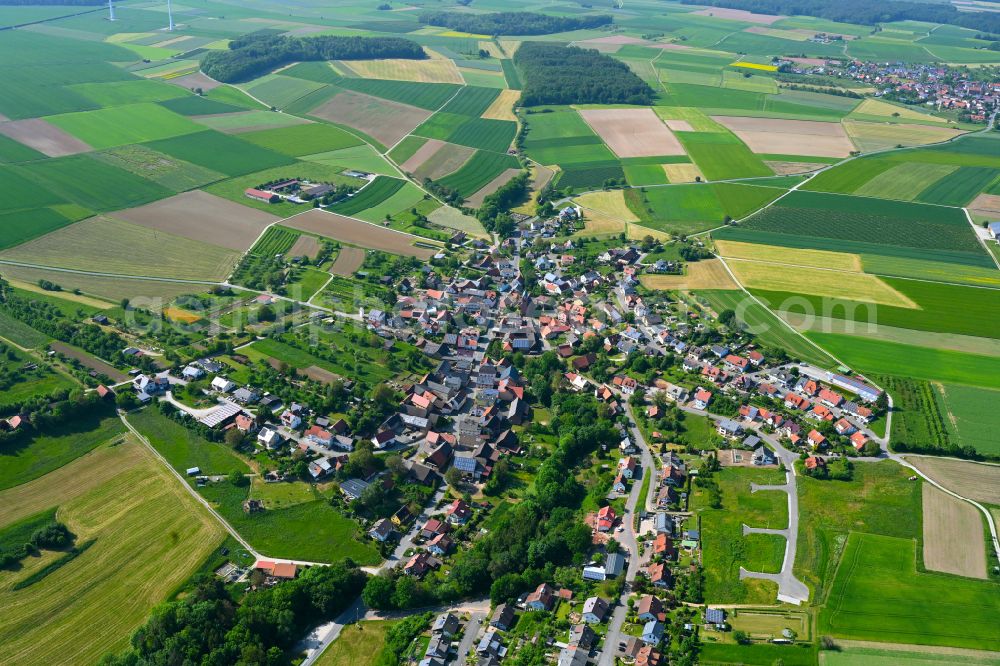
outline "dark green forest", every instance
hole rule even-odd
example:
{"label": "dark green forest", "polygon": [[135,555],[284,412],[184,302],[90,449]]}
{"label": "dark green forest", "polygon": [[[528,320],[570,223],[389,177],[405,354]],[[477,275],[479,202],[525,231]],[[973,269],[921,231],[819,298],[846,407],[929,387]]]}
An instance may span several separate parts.
{"label": "dark green forest", "polygon": [[650,105],[653,100],[654,93],[650,86],[632,72],[627,65],[595,50],[538,42],[525,42],[513,57],[524,83],[521,101],[522,106],[585,103]]}
{"label": "dark green forest", "polygon": [[610,24],[613,18],[608,15],[590,15],[577,18],[552,16],[531,12],[503,12],[484,14],[467,14],[450,11],[422,12],[418,19],[421,23],[448,28],[453,30],[477,34],[498,35],[539,35],[594,28]]}
{"label": "dark green forest", "polygon": [[328,36],[305,38],[255,34],[234,39],[229,45],[229,50],[207,52],[201,63],[202,71],[214,79],[228,83],[245,81],[267,73],[278,67],[292,62],[397,58],[406,59],[423,59],[428,58],[421,46],[412,41],[397,37],[360,37]]}

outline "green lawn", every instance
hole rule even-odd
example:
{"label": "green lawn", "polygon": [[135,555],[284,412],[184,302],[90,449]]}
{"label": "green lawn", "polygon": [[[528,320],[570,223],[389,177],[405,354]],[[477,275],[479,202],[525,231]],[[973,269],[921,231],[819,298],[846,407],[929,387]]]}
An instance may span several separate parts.
{"label": "green lawn", "polygon": [[784,474],[774,469],[725,468],[715,475],[722,494],[722,507],[714,510],[708,506],[707,491],[694,484],[689,508],[700,518],[703,561],[706,581],[705,598],[710,603],[773,603],[775,592],[771,583],[753,580],[739,581],[740,566],[748,570],[774,573],[780,571],[786,541],[781,537],[769,535],[742,535],[742,524],[764,528],[781,529],[788,526],[786,494],[776,491],[750,493],[750,483],[767,484],[784,483]]}
{"label": "green lawn", "polygon": [[385,620],[379,621],[365,621],[347,626],[342,631],[338,638],[319,658],[315,663],[319,666],[372,666],[375,662],[386,641],[386,633],[399,621]]}
{"label": "green lawn", "polygon": [[814,666],[817,662],[816,649],[811,646],[787,646],[760,644],[746,646],[735,644],[714,644],[707,641],[705,634],[702,634],[703,645],[699,657],[699,663],[707,665],[726,665],[741,664],[747,666],[772,666],[779,663],[785,666]]}
{"label": "green lawn", "polygon": [[249,495],[249,487],[234,487],[226,480],[199,488],[202,495],[212,502],[227,521],[258,550],[272,557],[324,562],[330,562],[349,557],[359,564],[368,565],[377,564],[381,558],[371,542],[362,537],[358,524],[343,515],[319,492],[315,492],[315,500],[279,509],[270,509],[250,515],[243,512],[242,503]]}
{"label": "green lawn", "polygon": [[818,630],[823,634],[863,640],[960,647],[1000,651],[1000,634],[997,630],[996,618],[1000,616],[1000,584],[946,575],[917,572],[916,567],[916,540],[851,531],[827,601],[819,615]]}
{"label": "green lawn", "polygon": [[208,441],[182,425],[161,414],[155,407],[150,407],[129,416],[129,420],[167,460],[175,470],[183,474],[191,467],[199,467],[203,475],[223,475],[235,471],[249,474],[250,468],[242,459],[224,444]]}
{"label": "green lawn", "polygon": [[811,588],[811,599],[820,604],[825,597],[846,542],[848,532],[852,530],[914,540],[921,536],[921,483],[907,481],[912,472],[889,460],[877,463],[856,464],[852,481],[833,481],[817,480],[801,475],[797,479],[799,497],[800,525],[795,566],[795,575]]}
{"label": "green lawn", "polygon": [[996,436],[1000,429],[1000,413],[995,408],[1000,402],[1000,390],[991,390],[947,383],[934,386],[945,425],[953,442],[960,446],[971,446],[983,453],[993,455],[1000,455],[1000,439]]}
{"label": "green lawn", "polygon": [[124,426],[117,417],[104,412],[86,415],[52,429],[43,434],[30,434],[6,443],[0,450],[0,491],[40,477],[74,460],[103,443],[124,432]]}
{"label": "green lawn", "polygon": [[916,646],[901,646],[897,649],[888,647],[882,648],[849,646],[823,653],[823,666],[931,666],[996,666],[997,659],[986,656],[979,657],[963,654],[950,655],[940,652],[922,651]]}

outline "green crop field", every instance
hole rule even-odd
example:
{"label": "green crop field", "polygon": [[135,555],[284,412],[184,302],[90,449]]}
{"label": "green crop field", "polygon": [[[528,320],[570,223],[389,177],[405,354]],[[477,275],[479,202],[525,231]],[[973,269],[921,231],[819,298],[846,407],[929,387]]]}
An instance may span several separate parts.
{"label": "green crop field", "polygon": [[254,97],[277,109],[284,109],[293,102],[325,86],[321,83],[280,75],[268,75],[244,87],[246,91]]}
{"label": "green crop field", "polygon": [[992,338],[1000,338],[1000,333],[995,324],[995,314],[1000,306],[1000,289],[990,289],[893,278],[884,278],[886,283],[918,304],[917,308],[895,307],[882,305],[872,309],[864,303],[847,299],[826,299],[816,296],[798,294],[792,299],[793,293],[754,290],[755,294],[767,302],[775,304],[798,299],[802,306],[790,308],[794,312],[805,312],[806,302],[813,313],[829,317],[910,329]]}
{"label": "green crop field", "polygon": [[[776,205],[762,211],[743,223],[741,232],[749,231],[801,236],[808,239],[816,249],[829,249],[816,243],[826,239],[841,241],[858,241],[866,244],[928,251],[932,250],[940,259],[975,265],[987,265],[991,262],[970,228],[961,209],[940,207],[914,203],[796,191],[784,198]],[[844,244],[843,251],[858,251]]]}
{"label": "green crop field", "polygon": [[[277,359],[299,369],[307,368],[313,365],[343,377],[352,377],[368,382],[384,381],[392,377],[394,373],[381,364],[373,362],[359,363],[356,370],[352,369],[354,364],[354,356],[349,354],[344,354],[342,359],[337,356],[336,360],[326,360],[283,342],[271,339],[257,341],[246,350],[250,356],[265,356]],[[328,288],[336,286],[335,280]],[[348,362],[352,367],[348,367]]]}
{"label": "green crop field", "polygon": [[1000,358],[989,356],[903,344],[840,334],[809,332],[807,336],[846,364],[863,372],[907,376],[930,381],[947,382],[1000,390]]}
{"label": "green crop field", "polygon": [[417,152],[417,150],[427,142],[427,138],[413,135],[409,135],[397,144],[388,154],[390,158],[398,164],[404,163]]}
{"label": "green crop field", "polygon": [[[461,89],[459,85],[447,83],[421,83],[404,81],[378,80],[355,78],[338,78],[335,82],[337,87],[351,90],[433,111],[439,109]],[[315,63],[303,63],[288,71],[289,76],[296,68]]]}
{"label": "green crop field", "polygon": [[772,171],[734,135],[720,132],[706,133],[676,132],[691,160],[697,165],[708,180],[722,180],[722,179],[773,175]]}
{"label": "green crop field", "polygon": [[45,155],[6,136],[0,135],[0,164],[15,163],[43,159]]}
{"label": "green crop field", "polygon": [[220,481],[198,489],[202,495],[216,506],[221,515],[256,548],[274,557],[296,559],[320,562],[332,562],[348,557],[360,564],[375,564],[381,559],[371,542],[361,539],[359,525],[346,517],[330,504],[327,498],[314,489],[310,489],[315,499],[283,508],[270,509],[252,514],[245,513],[241,504],[249,495],[249,488],[232,486],[228,481]]}
{"label": "green crop field", "polygon": [[24,167],[0,165],[0,177],[5,185],[4,197],[0,203],[0,211],[13,211],[64,203],[66,200],[57,195],[48,184],[43,181],[37,183],[31,176],[33,172],[28,169],[32,164],[22,166]]}
{"label": "green crop field", "polygon": [[264,257],[269,257],[279,254],[283,254],[290,250],[301,234],[299,232],[280,226],[270,226],[250,250],[250,253],[256,255]]}
{"label": "green crop field", "polygon": [[190,95],[161,101],[160,105],[175,113],[185,116],[194,116],[232,113],[246,111],[245,107],[239,106],[197,95]]}
{"label": "green crop field", "polygon": [[21,435],[18,439],[19,445],[3,457],[4,464],[0,468],[0,491],[41,477],[90,451],[100,444],[124,432],[124,427],[117,417],[104,412],[84,415],[53,428],[43,434],[33,433]]}
{"label": "green crop field", "polygon": [[624,172],[629,184],[634,187],[646,185],[659,185],[668,183],[665,171],[661,165],[657,164],[638,164],[630,165],[623,165]]}
{"label": "green crop field", "polygon": [[132,414],[128,417],[133,426],[142,433],[175,470],[183,475],[189,468],[198,467],[204,475],[224,475],[234,471],[242,473],[250,473],[250,467],[225,444],[205,440],[193,431],[163,415],[154,406]]}
{"label": "green crop field", "polygon": [[238,176],[273,167],[292,164],[295,160],[288,156],[253,144],[235,137],[212,131],[205,131],[197,133],[149,143],[148,147],[188,162],[231,176]]}
{"label": "green crop field", "polygon": [[835,361],[786,325],[773,314],[741,290],[707,290],[697,292],[698,296],[706,299],[717,314],[729,308],[733,310],[749,332],[755,336],[763,345],[783,350],[791,356],[822,367],[835,367]]}
{"label": "green crop field", "polygon": [[156,104],[143,103],[47,117],[48,121],[97,149],[169,138],[200,131],[200,126],[184,117]]}
{"label": "green crop field", "polygon": [[509,168],[519,168],[519,164],[516,158],[508,155],[479,150],[458,170],[438,181],[443,186],[457,191],[465,197],[477,191]]}
{"label": "green crop field", "polygon": [[916,197],[919,201],[936,204],[956,206],[965,206],[977,195],[995,182],[1000,174],[1000,169],[981,167],[961,167],[926,188]]}
{"label": "green crop field", "polygon": [[878,375],[870,378],[893,397],[892,445],[895,450],[923,450],[940,447],[947,442],[948,435],[945,423],[936,401],[934,390],[929,382],[909,378]]}
{"label": "green crop field", "polygon": [[290,156],[298,156],[331,151],[361,145],[363,142],[352,134],[328,124],[313,123],[312,124],[297,125],[242,134],[239,138],[267,149]]}
{"label": "green crop field", "polygon": [[812,646],[797,644],[793,646],[787,646],[755,643],[750,645],[704,642],[699,653],[699,663],[714,666],[730,666],[735,663],[745,666],[773,666],[778,663],[788,666],[815,666],[817,659],[816,649]]}
{"label": "green crop field", "polygon": [[937,383],[934,388],[945,425],[952,442],[960,446],[970,446],[985,454],[996,456],[1000,454],[1000,440],[995,436],[1000,428],[1000,414],[994,407],[1000,403],[1000,390],[991,390],[948,383]]}
{"label": "green crop field", "polygon": [[0,250],[10,248],[53,231],[73,222],[52,208],[40,208],[33,210],[26,210],[0,214],[0,229],[3,229],[3,234],[0,240]]}
{"label": "green crop field", "polygon": [[[0,605],[6,610],[0,617],[0,640],[6,660],[21,664],[70,663],[98,663],[107,652],[118,652],[128,646],[130,634],[147,621],[150,611],[177,591],[223,541],[224,530],[195,500],[177,486],[177,482],[143,445],[133,441],[105,446],[41,478],[4,491],[0,497],[5,508],[0,514],[0,526],[57,507],[56,519],[72,527],[77,545],[92,544],[76,557],[47,572],[44,567],[59,561],[60,554],[50,550],[28,560],[21,571],[0,571]],[[33,575],[42,576],[21,589],[14,589],[15,583],[30,581]],[[109,561],[115,563],[113,576],[106,575]]]}
{"label": "green crop field", "polygon": [[674,185],[666,187],[634,188],[626,191],[625,200],[632,212],[636,214],[645,225],[665,231],[690,234],[721,226],[725,223],[725,218],[740,219],[783,194],[784,190],[776,188],[751,186],[729,183]]}
{"label": "green crop field", "polygon": [[[6,312],[0,308],[0,337],[24,348],[36,348],[49,342],[51,338],[45,334],[27,325]],[[0,272],[0,276],[9,276],[9,272],[6,268]]]}
{"label": "green crop field", "polygon": [[226,175],[167,155],[140,144],[113,148],[94,154],[95,157],[112,165],[126,170],[138,176],[146,178],[175,192],[181,192],[197,188],[212,182],[224,179]]}
{"label": "green crop field", "polygon": [[828,600],[819,615],[819,632],[837,636],[867,640],[961,647],[1000,651],[1000,641],[993,618],[1000,614],[1000,584],[916,571],[916,544],[914,540],[854,532],[849,537]]}
{"label": "green crop field", "polygon": [[362,143],[358,145],[337,150],[300,156],[302,160],[312,162],[371,173],[396,176],[399,172],[390,165],[388,161],[378,153],[376,149],[370,145]]}
{"label": "green crop field", "polygon": [[485,119],[476,117],[469,119],[456,127],[449,134],[446,140],[450,142],[505,154],[512,143],[517,130],[517,124],[512,121]]}
{"label": "green crop field", "polygon": [[741,566],[751,571],[776,572],[781,568],[785,543],[783,538],[770,535],[742,535],[742,524],[783,530],[788,524],[786,496],[779,492],[750,492],[750,482],[762,484],[783,482],[784,474],[778,471],[740,468],[727,468],[715,475],[722,493],[722,508],[714,509],[709,506],[705,489],[694,485],[689,507],[700,519],[703,560],[706,574],[705,597],[708,603],[769,603],[773,601],[774,587],[759,581],[741,581],[738,574]]}
{"label": "green crop field", "polygon": [[425,193],[415,185],[407,181],[389,197],[357,213],[357,218],[374,223],[383,223],[387,215],[394,216],[403,212],[409,214],[410,210],[423,200]]}
{"label": "green crop field", "polygon": [[173,192],[158,184],[86,154],[82,154],[26,164],[22,167],[35,181],[68,200],[94,211],[102,212],[132,207],[170,196]]}
{"label": "green crop field", "polygon": [[106,107],[135,104],[147,102],[160,102],[176,98],[189,97],[189,93],[177,87],[156,80],[137,80],[121,81],[98,83],[83,83],[71,85],[70,88],[91,100],[100,107]]}
{"label": "green crop field", "polygon": [[939,164],[914,162],[905,162],[897,165],[887,171],[876,176],[853,192],[862,196],[911,201],[919,197],[924,190],[932,186],[957,170],[956,166]]}
{"label": "green crop field", "polygon": [[377,205],[388,199],[403,187],[407,182],[399,179],[383,176],[379,176],[373,181],[366,185],[358,192],[349,198],[330,207],[330,211],[345,215],[353,215]]}
{"label": "green crop field", "polygon": [[856,159],[846,162],[842,165],[827,170],[817,175],[804,184],[801,189],[812,191],[851,194],[877,176],[887,171],[893,167],[895,163],[877,158]]}
{"label": "green crop field", "polygon": [[625,178],[624,172],[619,162],[585,162],[569,165],[559,173],[556,184],[560,188],[572,188],[577,190],[598,189],[609,179],[621,180]]}
{"label": "green crop field", "polygon": [[461,89],[441,110],[442,112],[473,117],[480,117],[499,95],[500,91],[493,88],[482,88],[467,86]]}

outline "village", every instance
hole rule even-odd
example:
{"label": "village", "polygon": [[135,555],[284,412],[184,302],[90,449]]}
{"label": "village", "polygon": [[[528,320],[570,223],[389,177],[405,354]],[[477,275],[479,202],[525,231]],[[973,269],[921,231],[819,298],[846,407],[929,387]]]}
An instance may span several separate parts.
{"label": "village", "polygon": [[[784,470],[793,495],[795,472],[820,477],[849,474],[850,458],[883,456],[881,437],[871,428],[886,409],[883,393],[862,378],[791,361],[783,352],[763,348],[737,327],[720,325],[717,312],[640,287],[640,274],[675,270],[675,262],[647,261],[641,243],[607,240],[597,248],[555,234],[580,213],[568,207],[546,222],[523,221],[519,231],[496,246],[470,242],[461,277],[446,278],[429,269],[396,281],[396,304],[362,311],[364,326],[383,340],[413,342],[433,368],[397,392],[398,404],[370,434],[353,433],[347,421],[226,378],[226,366],[210,357],[156,374],[136,373],[129,384],[139,403],[157,402],[190,426],[218,432],[237,431],[250,448],[277,460],[298,461],[285,473],[269,472],[267,483],[296,481],[304,466],[309,482],[334,482],[347,506],[363,507],[401,482],[427,487],[431,502],[419,512],[405,502],[381,519],[358,509],[368,537],[389,557],[383,570],[397,585],[399,576],[432,585],[444,581],[455,554],[472,546],[497,509],[480,498],[531,474],[543,452],[537,420],[548,417],[549,390],[592,401],[617,434],[594,457],[600,505],[586,515],[591,544],[572,581],[545,581],[497,606],[482,627],[470,617],[442,614],[420,660],[424,666],[466,662],[474,653],[479,663],[497,663],[525,646],[526,634],[512,631],[518,613],[547,612],[554,619],[541,630],[561,666],[614,663],[659,664],[666,645],[678,650],[699,631],[726,631],[726,611],[698,607],[697,584],[702,558],[699,521],[687,506],[694,482],[719,466],[748,466]],[[268,585],[295,578],[307,563],[261,559],[251,569],[223,571],[228,580]],[[780,574],[754,574],[779,582],[778,599],[798,604],[808,600],[808,589],[791,574],[794,546]],[[667,416],[703,421],[709,441],[678,443]],[[189,382],[205,382],[203,406],[195,408],[173,396]],[[223,482],[194,467],[185,471],[198,487]],[[350,464],[360,455],[400,461],[375,467]],[[248,499],[242,508],[249,517],[268,511],[264,501]]]}

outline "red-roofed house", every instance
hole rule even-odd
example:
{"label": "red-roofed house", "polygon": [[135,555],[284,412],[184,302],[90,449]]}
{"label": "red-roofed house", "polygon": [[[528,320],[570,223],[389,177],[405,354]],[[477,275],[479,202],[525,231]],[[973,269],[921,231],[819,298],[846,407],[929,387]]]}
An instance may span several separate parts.
{"label": "red-roofed house", "polygon": [[811,430],[807,436],[807,442],[814,448],[818,448],[822,446],[826,443],[826,438],[822,434],[815,430]]}
{"label": "red-roofed house", "polygon": [[607,532],[611,530],[617,518],[613,508],[609,505],[600,509],[597,514],[597,530],[603,532]]}

